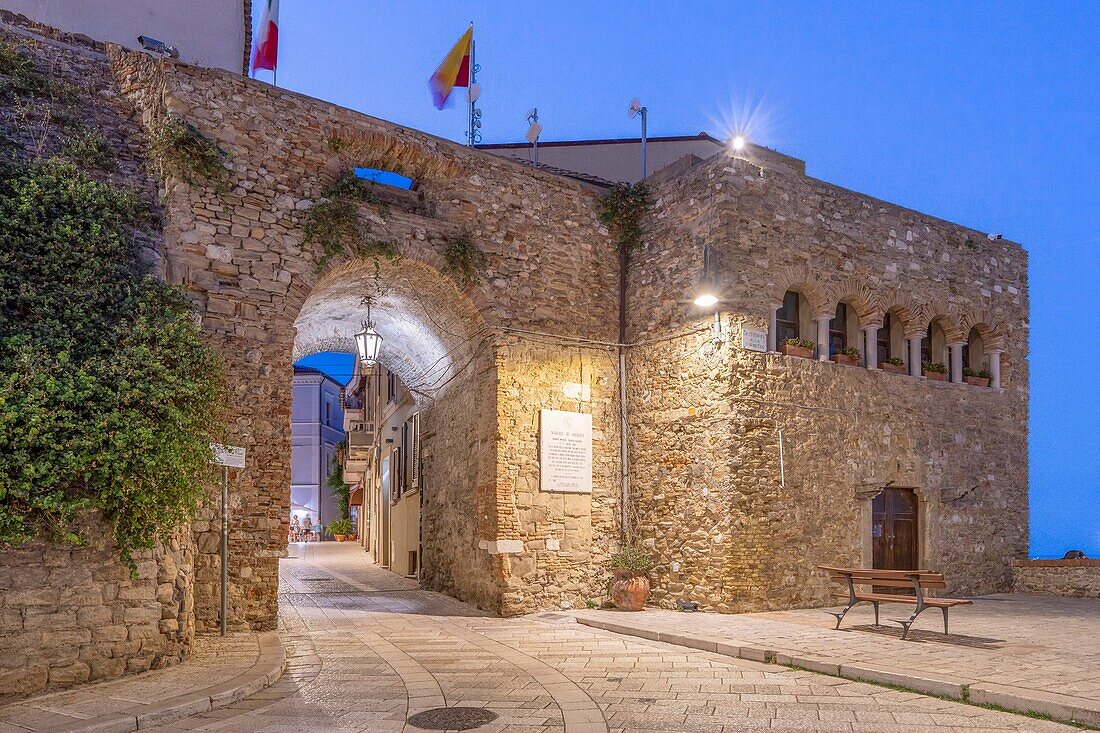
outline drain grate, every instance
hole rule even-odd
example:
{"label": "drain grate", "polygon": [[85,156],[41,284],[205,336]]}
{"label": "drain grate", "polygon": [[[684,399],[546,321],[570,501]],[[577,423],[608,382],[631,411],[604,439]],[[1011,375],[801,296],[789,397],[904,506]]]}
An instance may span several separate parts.
{"label": "drain grate", "polygon": [[497,719],[498,715],[491,711],[483,708],[469,707],[451,707],[447,708],[437,708],[418,713],[408,718],[407,722],[415,727],[428,730],[468,730],[479,727]]}

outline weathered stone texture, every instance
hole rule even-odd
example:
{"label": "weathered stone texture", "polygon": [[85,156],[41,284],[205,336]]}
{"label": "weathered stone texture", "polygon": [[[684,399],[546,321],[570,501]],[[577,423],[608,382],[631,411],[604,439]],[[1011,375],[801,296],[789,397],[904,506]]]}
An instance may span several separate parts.
{"label": "weathered stone texture", "polygon": [[194,549],[186,527],[150,550],[135,553],[136,578],[120,560],[115,544],[101,540],[112,533],[103,523],[89,516],[84,529],[93,544],[80,548],[38,541],[0,551],[0,696],[23,695],[170,665],[186,658],[194,635],[192,588]]}
{"label": "weathered stone texture", "polygon": [[[683,597],[726,612],[826,603],[829,591],[815,564],[870,565],[870,498],[885,485],[915,489],[920,503],[920,564],[946,573],[951,594],[1009,591],[1012,561],[1027,550],[1027,346],[1026,255],[1019,246],[813,180],[789,170],[758,167],[743,161],[715,158],[657,186],[644,248],[631,271],[630,341],[658,340],[631,348],[629,382],[633,511],[637,538],[656,550],[654,601],[665,606]],[[907,334],[920,334],[935,316],[958,338],[979,323],[1004,352],[1003,390],[991,390],[740,349],[741,325],[766,331],[768,314],[789,287],[803,292],[815,314],[831,313],[841,299],[855,306],[867,324],[878,324],[889,308],[900,314]],[[711,344],[711,319],[691,303],[701,274],[703,244],[712,245],[718,259],[723,330],[731,340],[717,347]],[[785,486],[780,478],[778,431],[783,430]]]}
{"label": "weathered stone texture", "polygon": [[1014,592],[1075,597],[1100,598],[1100,559],[1078,559],[1076,560],[1026,560],[1014,562],[1012,567],[1013,579],[1013,588]]}

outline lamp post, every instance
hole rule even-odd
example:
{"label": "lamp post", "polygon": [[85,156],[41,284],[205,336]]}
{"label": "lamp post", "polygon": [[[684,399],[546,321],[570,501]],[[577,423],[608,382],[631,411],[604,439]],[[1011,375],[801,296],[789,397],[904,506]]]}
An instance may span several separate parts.
{"label": "lamp post", "polygon": [[704,245],[703,257],[704,261],[703,275],[699,283],[694,303],[697,307],[706,308],[715,306],[719,300],[717,293],[717,277],[713,251],[710,245]]}
{"label": "lamp post", "polygon": [[365,301],[368,309],[367,316],[362,329],[354,335],[357,350],[360,361],[366,368],[372,366],[377,362],[383,338],[376,330],[371,315],[371,309],[373,298],[367,297]]}

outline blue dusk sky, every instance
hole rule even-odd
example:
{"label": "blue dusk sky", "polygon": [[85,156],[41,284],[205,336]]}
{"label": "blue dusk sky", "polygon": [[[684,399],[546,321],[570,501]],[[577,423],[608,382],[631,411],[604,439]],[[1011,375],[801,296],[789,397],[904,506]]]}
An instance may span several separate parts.
{"label": "blue dusk sky", "polygon": [[370,2],[366,0],[281,0],[278,85],[461,142],[465,128],[463,105],[437,112],[431,104],[426,79],[470,22],[474,21],[484,116],[484,143],[521,141],[528,108],[538,106],[544,140],[637,136],[638,124],[626,116],[627,103],[637,95],[649,109],[650,135],[696,134],[702,130],[722,137],[743,126],[752,141],[803,159],[814,177],[1020,242],[1030,254],[1031,342],[1030,482],[1032,556],[1058,556],[1073,547],[1100,558],[1100,350],[1090,339],[1100,308],[1100,3],[1038,2],[814,2]]}

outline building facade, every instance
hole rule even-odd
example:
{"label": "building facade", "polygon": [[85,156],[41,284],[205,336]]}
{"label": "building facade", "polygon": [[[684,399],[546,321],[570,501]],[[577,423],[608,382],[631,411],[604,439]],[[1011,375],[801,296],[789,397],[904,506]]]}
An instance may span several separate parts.
{"label": "building facade", "polygon": [[[224,356],[231,399],[228,444],[246,447],[247,465],[235,474],[228,599],[231,628],[272,628],[278,611],[278,562],[285,555],[292,500],[294,361],[308,353],[352,349],[371,293],[386,384],[385,402],[361,420],[377,435],[348,443],[374,446],[375,457],[346,468],[362,484],[360,537],[399,574],[410,574],[413,549],[421,584],[505,615],[581,605],[606,593],[610,555],[629,542],[652,553],[655,604],[695,599],[709,610],[734,611],[826,604],[831,595],[816,565],[914,564],[946,573],[949,594],[1009,591],[1013,562],[1027,555],[1028,284],[1026,252],[1017,244],[812,178],[801,162],[760,148],[687,155],[647,177],[653,195],[642,217],[643,241],[621,271],[618,240],[600,218],[603,186],[455,143],[231,73],[68,38],[33,37],[0,29],[0,34],[87,95],[86,114],[124,144],[122,175],[164,208],[148,244],[159,275],[184,289],[210,344]],[[176,647],[218,623],[219,531],[216,499],[201,506],[181,547],[177,630],[161,636]],[[415,190],[354,204],[371,241],[391,244],[398,258],[353,242],[334,253],[305,238],[312,211],[356,167],[392,171],[417,181]],[[147,132],[171,117],[188,122],[229,154],[225,187],[151,175],[142,154]],[[549,480],[544,424],[550,410],[592,427],[570,465],[591,480],[564,490]],[[59,599],[78,581],[94,597],[93,574],[31,572],[52,563],[49,547],[22,547],[7,602],[16,603],[29,578]],[[395,507],[404,503],[405,540],[379,542],[386,489],[393,537]],[[714,307],[693,304],[704,279],[716,287]],[[67,631],[82,632],[80,616],[57,600]],[[484,263],[464,278],[454,255]],[[966,369],[991,372],[989,385],[966,381]],[[792,337],[810,344],[806,359],[783,342]],[[388,372],[405,386],[391,402]],[[412,542],[413,507],[418,507],[418,543]]]}
{"label": "building facade", "polygon": [[307,367],[294,366],[291,420],[291,472],[290,517],[296,517],[303,526],[310,520],[324,525],[343,516],[343,508],[328,483],[338,461],[342,459],[340,451],[345,441],[342,386],[323,372]]}

